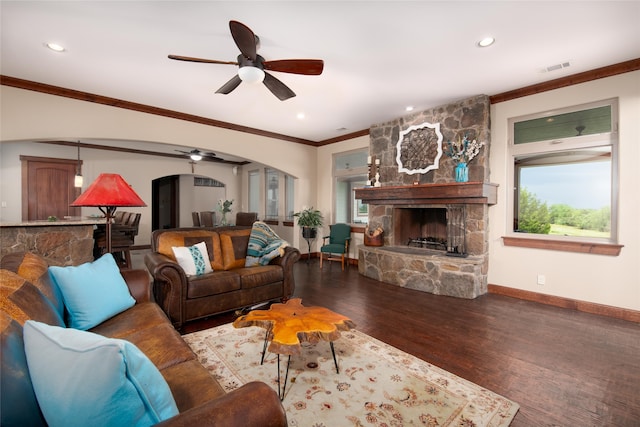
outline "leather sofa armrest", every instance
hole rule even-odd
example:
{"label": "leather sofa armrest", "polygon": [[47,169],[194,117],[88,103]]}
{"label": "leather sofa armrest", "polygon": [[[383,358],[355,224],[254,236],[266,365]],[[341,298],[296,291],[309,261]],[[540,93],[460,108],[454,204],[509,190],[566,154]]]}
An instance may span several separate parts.
{"label": "leather sofa armrest", "polygon": [[150,252],[145,255],[144,261],[147,268],[153,277],[155,277],[161,269],[167,266],[180,268],[178,264],[170,258],[165,255],[161,254],[157,252]]}
{"label": "leather sofa armrest", "polygon": [[288,265],[292,265],[296,263],[299,259],[301,255],[299,250],[294,247],[289,246],[284,248],[284,254],[271,260],[270,264],[281,265],[281,266]]}
{"label": "leather sofa armrest", "polygon": [[197,407],[188,410],[156,425],[160,427],[190,427],[195,426],[204,427],[208,426],[225,427],[242,427],[249,426],[272,427],[287,427],[286,413],[275,391],[266,384],[261,382],[251,382],[225,395]]}
{"label": "leather sofa armrest", "polygon": [[271,260],[270,264],[280,265],[283,269],[284,275],[284,290],[283,294],[286,299],[293,295],[295,288],[295,281],[293,269],[294,264],[300,259],[301,255],[300,251],[294,247],[286,247],[284,250],[284,255],[275,258]]}
{"label": "leather sofa armrest", "polygon": [[137,303],[148,302],[153,301],[152,291],[150,277],[146,270],[139,269],[135,270],[122,270],[121,273],[129,288],[129,292],[133,296]]}
{"label": "leather sofa armrest", "polygon": [[157,252],[153,252],[145,254],[145,264],[154,280],[153,287],[154,296],[156,301],[171,320],[175,328],[179,330],[184,322],[183,303],[186,298],[187,281],[187,277],[184,271],[177,262],[170,258]]}

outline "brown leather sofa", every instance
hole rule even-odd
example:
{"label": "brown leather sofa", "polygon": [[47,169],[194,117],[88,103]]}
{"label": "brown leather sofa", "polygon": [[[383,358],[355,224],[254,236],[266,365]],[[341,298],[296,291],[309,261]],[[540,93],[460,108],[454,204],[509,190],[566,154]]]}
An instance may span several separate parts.
{"label": "brown leather sofa", "polygon": [[[295,286],[293,266],[301,256],[299,250],[292,247],[286,247],[283,255],[271,260],[269,264],[262,266],[244,267],[251,226],[230,226],[211,228],[184,228],[157,230],[152,233],[151,243],[152,251],[145,256],[145,263],[154,280],[154,297],[178,330],[187,321],[247,307],[261,303],[276,300],[286,300],[293,294]],[[190,246],[202,242],[206,243],[213,272],[198,276],[187,276],[174,257],[172,250],[172,246]]]}
{"label": "brown leather sofa", "polygon": [[[133,343],[154,363],[169,385],[180,414],[157,425],[164,426],[287,426],[286,415],[276,392],[267,385],[260,382],[249,383],[227,394],[220,385],[199,362],[196,356],[174,328],[160,308],[152,300],[151,288],[148,273],[142,270],[121,271],[136,302],[134,306],[94,327],[89,331],[108,337],[124,339]],[[19,253],[4,256],[1,263],[3,280],[0,300],[1,366],[1,422],[1,426],[45,426],[46,422],[42,415],[34,393],[25,356],[22,329],[24,322],[30,319],[62,327],[59,312],[65,308],[56,286],[49,277],[46,260],[36,255]]]}

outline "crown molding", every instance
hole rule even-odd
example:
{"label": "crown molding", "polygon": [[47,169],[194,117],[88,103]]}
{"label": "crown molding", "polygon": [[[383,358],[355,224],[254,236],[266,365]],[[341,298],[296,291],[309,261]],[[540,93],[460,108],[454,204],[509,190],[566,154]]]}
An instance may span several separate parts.
{"label": "crown molding", "polygon": [[528,86],[518,89],[490,96],[490,103],[494,104],[561,88],[574,85],[629,72],[635,71],[640,69],[640,58],[632,60],[572,75]]}
{"label": "crown molding", "polygon": [[304,139],[239,125],[231,123],[171,110],[123,100],[42,83],[31,81],[9,76],[0,75],[0,84],[17,88],[94,103],[176,119],[221,128],[297,143],[314,146],[318,146],[316,142]]}

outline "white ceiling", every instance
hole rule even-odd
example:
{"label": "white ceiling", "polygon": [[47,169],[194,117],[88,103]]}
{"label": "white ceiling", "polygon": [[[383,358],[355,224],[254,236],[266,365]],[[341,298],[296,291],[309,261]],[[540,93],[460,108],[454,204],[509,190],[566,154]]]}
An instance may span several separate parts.
{"label": "white ceiling", "polygon": [[[406,114],[405,107],[412,104],[419,111],[478,94],[491,95],[640,57],[640,1],[315,1],[65,1],[1,1],[1,74],[196,115],[313,141],[322,141],[362,130]],[[199,64],[170,60],[168,54],[234,61],[239,52],[229,33],[228,21],[233,19],[248,25],[261,39],[260,53],[267,60],[301,58],[324,59],[324,74],[315,76],[272,73],[297,93],[297,97],[281,102],[262,85],[242,84],[228,96],[214,93],[238,71],[234,65]],[[496,37],[494,46],[479,49],[475,43],[487,35]],[[68,49],[62,54],[44,48],[46,42],[56,42]],[[570,61],[571,67],[546,73],[545,67]],[[300,111],[306,115],[303,120],[295,118]]]}

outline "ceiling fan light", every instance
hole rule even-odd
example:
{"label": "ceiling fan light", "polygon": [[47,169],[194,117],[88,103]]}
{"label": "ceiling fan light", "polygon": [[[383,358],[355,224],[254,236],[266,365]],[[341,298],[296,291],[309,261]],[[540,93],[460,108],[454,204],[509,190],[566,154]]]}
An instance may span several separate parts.
{"label": "ceiling fan light", "polygon": [[251,66],[243,66],[238,71],[238,75],[243,82],[250,83],[259,83],[264,80],[265,74],[263,70],[259,68]]}
{"label": "ceiling fan light", "polygon": [[190,156],[190,158],[194,161],[199,161],[203,158],[201,154],[197,153],[192,153]]}

